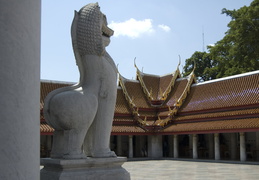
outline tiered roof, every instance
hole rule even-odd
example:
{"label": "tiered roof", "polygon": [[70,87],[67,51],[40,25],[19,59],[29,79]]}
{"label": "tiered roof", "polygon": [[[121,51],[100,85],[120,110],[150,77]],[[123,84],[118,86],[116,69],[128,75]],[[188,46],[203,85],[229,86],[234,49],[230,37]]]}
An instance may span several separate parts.
{"label": "tiered roof", "polygon": [[[173,73],[161,76],[146,74],[142,72],[136,67],[137,71],[137,76],[136,80],[128,80],[119,74],[119,82],[117,92],[117,98],[112,131],[112,134],[129,135],[168,134],[181,134],[227,132],[234,132],[259,131],[259,71],[252,72],[220,79],[199,83],[195,83],[195,77],[193,73],[186,77],[180,77],[179,68]],[[43,100],[47,93],[57,88],[72,85],[72,83],[49,82],[41,81],[41,109]],[[48,126],[42,116],[41,121],[41,132],[53,132],[53,129]]]}

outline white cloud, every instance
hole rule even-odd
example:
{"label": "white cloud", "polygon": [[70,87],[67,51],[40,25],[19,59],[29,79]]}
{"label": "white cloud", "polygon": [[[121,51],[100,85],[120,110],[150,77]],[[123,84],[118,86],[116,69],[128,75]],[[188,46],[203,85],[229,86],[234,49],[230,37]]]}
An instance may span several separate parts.
{"label": "white cloud", "polygon": [[108,26],[112,29],[114,30],[114,35],[115,37],[122,36],[127,36],[131,38],[137,38],[144,34],[150,34],[155,31],[153,28],[151,19],[137,20],[136,20],[132,18],[123,22],[116,22],[112,21]]}
{"label": "white cloud", "polygon": [[214,44],[208,44],[208,46],[214,47],[216,45]]}
{"label": "white cloud", "polygon": [[159,25],[157,26],[166,32],[168,32],[172,29],[170,27],[163,24]]}

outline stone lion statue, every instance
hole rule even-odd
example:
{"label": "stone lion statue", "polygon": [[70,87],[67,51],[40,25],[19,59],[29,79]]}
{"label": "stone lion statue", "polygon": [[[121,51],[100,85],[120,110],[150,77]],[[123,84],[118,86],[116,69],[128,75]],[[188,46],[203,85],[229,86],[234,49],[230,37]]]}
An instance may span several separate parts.
{"label": "stone lion statue", "polygon": [[110,38],[113,34],[113,30],[107,27],[107,23],[106,16],[101,13],[98,3],[85,5],[79,12],[75,11],[75,15],[72,25],[71,32],[73,48],[76,60],[80,73],[80,78],[79,83],[73,86],[57,89],[48,94],[45,100],[44,111],[45,118],[48,124],[55,129],[54,134],[53,145],[51,153],[51,158],[58,158],[71,159],[86,158],[86,156],[97,157],[116,157],[115,153],[109,149],[110,135],[111,131],[116,100],[117,86],[117,69],[114,62],[104,48],[110,44]]}

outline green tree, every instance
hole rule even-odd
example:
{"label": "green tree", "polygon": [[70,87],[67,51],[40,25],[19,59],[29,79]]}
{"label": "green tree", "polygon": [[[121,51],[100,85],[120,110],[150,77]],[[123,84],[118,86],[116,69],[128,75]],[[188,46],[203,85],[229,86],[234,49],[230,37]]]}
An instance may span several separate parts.
{"label": "green tree", "polygon": [[217,42],[214,46],[208,47],[211,57],[217,61],[218,61],[218,71],[217,78],[247,72],[257,70],[259,69],[259,0],[254,0],[249,7],[245,6],[237,10],[228,10],[224,8],[221,13],[231,17],[231,20],[228,25],[229,29],[223,39]]}
{"label": "green tree", "polygon": [[221,13],[231,17],[231,20],[228,25],[229,28],[222,40],[216,42],[214,46],[208,46],[208,53],[204,52],[196,52],[188,59],[186,59],[183,75],[186,76],[192,71],[194,62],[196,63],[196,68],[195,73],[199,82],[222,77],[248,72],[256,70],[259,70],[259,0],[254,0],[248,7],[244,6],[237,10],[228,10],[224,8]]}
{"label": "green tree", "polygon": [[217,62],[211,59],[210,54],[205,52],[200,52],[196,51],[189,59],[186,59],[184,68],[184,72],[183,75],[186,76],[190,74],[193,71],[194,67],[194,63],[196,67],[194,71],[194,72],[197,78],[197,81],[200,82],[206,81],[208,80],[215,79],[217,74]]}

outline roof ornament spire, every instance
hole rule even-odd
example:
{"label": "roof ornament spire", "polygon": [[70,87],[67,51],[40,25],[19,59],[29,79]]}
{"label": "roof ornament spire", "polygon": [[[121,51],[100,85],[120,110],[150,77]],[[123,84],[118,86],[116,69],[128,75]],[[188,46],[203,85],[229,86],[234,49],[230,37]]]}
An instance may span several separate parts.
{"label": "roof ornament spire", "polygon": [[179,62],[176,70],[173,74],[173,76],[170,83],[164,92],[160,94],[160,100],[166,100],[169,94],[174,86],[175,82],[178,77],[182,77],[181,76],[180,72],[179,67],[181,63],[181,59],[179,54]]}
{"label": "roof ornament spire", "polygon": [[182,56],[178,55],[179,57],[179,61],[177,67],[177,69],[176,72],[177,70],[176,74],[180,77],[181,77],[180,69],[179,68],[181,64],[181,57]]}
{"label": "roof ornament spire", "polygon": [[[134,65],[137,71],[136,72],[136,79],[139,80],[140,83],[144,92],[144,93],[151,102],[153,100],[152,93],[152,89],[151,92],[149,91],[148,90],[144,82],[141,74],[144,72],[141,73],[141,72],[138,68],[136,64],[136,56],[134,60]],[[143,67],[142,70],[143,72]]]}
{"label": "roof ornament spire", "polygon": [[181,56],[179,55],[178,54],[179,58],[179,62],[177,68],[178,70],[181,63]]}
{"label": "roof ornament spire", "polygon": [[121,77],[119,70],[118,66],[119,68],[119,62],[116,66],[117,72],[117,86],[119,86],[120,82],[120,75]]}
{"label": "roof ornament spire", "polygon": [[194,72],[196,68],[196,62],[194,60],[194,67],[191,73],[192,74],[194,74]]}
{"label": "roof ornament spire", "polygon": [[134,67],[138,69],[137,65],[136,64],[136,56],[134,59]]}

